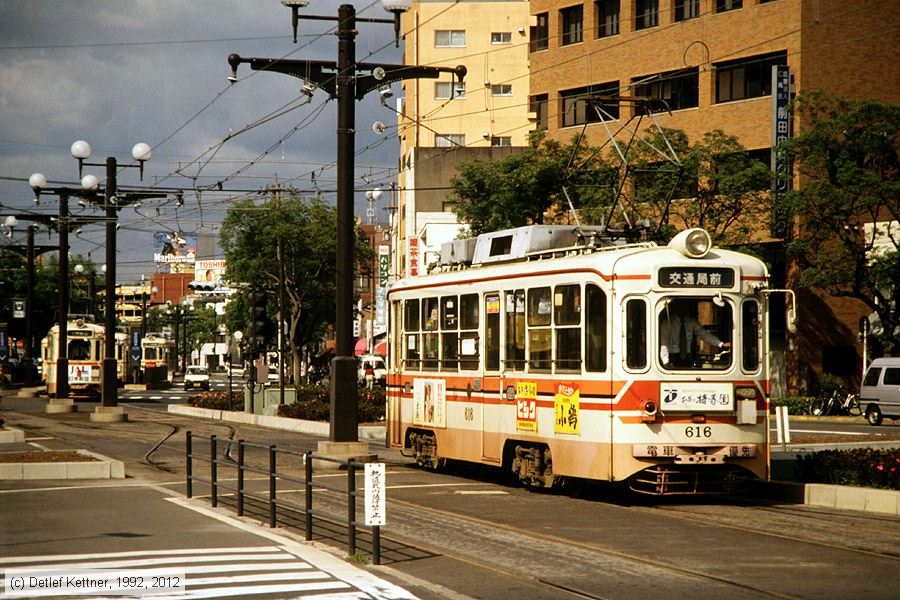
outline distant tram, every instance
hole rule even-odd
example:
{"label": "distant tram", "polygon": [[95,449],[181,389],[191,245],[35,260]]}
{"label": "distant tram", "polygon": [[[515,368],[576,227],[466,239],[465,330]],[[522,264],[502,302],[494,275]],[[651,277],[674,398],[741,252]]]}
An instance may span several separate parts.
{"label": "distant tram", "polygon": [[160,333],[150,332],[141,341],[141,369],[144,376],[145,383],[160,383],[168,380],[169,374],[174,373],[175,369],[176,353],[175,344],[173,340]]}
{"label": "distant tram", "polygon": [[[439,265],[427,275],[400,280],[389,289],[388,444],[410,452],[425,468],[439,468],[448,458],[510,469],[526,486],[547,487],[568,481],[591,480],[623,482],[634,491],[659,495],[737,492],[751,479],[769,476],[767,339],[770,293],[766,266],[753,256],[712,247],[709,234],[701,229],[687,229],[662,248],[651,242],[625,244],[611,241],[599,227],[529,226],[444,244]],[[793,327],[796,311],[790,310],[789,327]]]}
{"label": "distant tram", "polygon": [[[91,315],[72,315],[67,324],[67,347],[69,396],[75,398],[90,398],[99,396],[102,384],[102,361],[104,354],[105,331],[103,327],[94,323]],[[48,395],[52,396],[56,395],[58,349],[59,341],[59,325],[54,325],[41,343],[41,352],[43,364],[42,377],[47,386]]]}

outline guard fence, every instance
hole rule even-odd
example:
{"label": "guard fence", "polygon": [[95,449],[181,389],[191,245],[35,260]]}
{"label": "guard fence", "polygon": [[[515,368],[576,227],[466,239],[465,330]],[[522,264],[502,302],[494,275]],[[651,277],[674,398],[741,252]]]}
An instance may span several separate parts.
{"label": "guard fence", "polygon": [[[220,440],[213,434],[206,438],[187,431],[186,436],[186,496],[193,497],[195,481],[210,487],[211,506],[217,507],[223,490],[235,496],[237,516],[244,516],[247,500],[255,500],[266,508],[269,528],[276,527],[280,511],[302,513],[305,539],[311,542],[314,531],[314,516],[317,521],[347,527],[347,552],[352,555],[357,552],[357,535],[359,527],[366,528],[371,534],[373,564],[381,565],[381,528],[378,524],[368,527],[357,522],[357,499],[365,494],[357,489],[357,473],[366,464],[352,459],[347,460],[317,455],[310,451],[305,452],[239,440]],[[314,509],[314,489],[329,490],[346,497],[346,519],[337,518],[334,512]],[[346,467],[346,485],[336,485],[314,480],[314,460],[335,464],[337,468]],[[289,482],[303,486],[304,502],[301,504],[279,497],[279,482]],[[303,467],[303,476],[296,476],[277,469],[286,456],[300,459]],[[267,490],[249,490],[247,484],[247,474],[263,475],[268,484]],[[252,464],[246,459],[248,451],[262,452],[267,458],[261,461],[264,465]],[[194,461],[205,462],[209,470],[208,478],[195,473]],[[222,475],[221,470],[236,472],[235,478]],[[196,447],[201,444],[206,445],[206,454]],[[236,448],[237,458],[232,457]]]}

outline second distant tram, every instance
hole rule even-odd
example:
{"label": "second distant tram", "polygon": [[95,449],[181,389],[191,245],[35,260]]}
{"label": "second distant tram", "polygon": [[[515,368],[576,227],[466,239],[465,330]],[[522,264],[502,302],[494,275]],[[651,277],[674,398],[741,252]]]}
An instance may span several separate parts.
{"label": "second distant tram", "polygon": [[[599,229],[535,225],[445,244],[440,265],[431,273],[399,281],[389,289],[388,444],[410,452],[422,466],[437,468],[450,459],[493,465],[511,470],[528,486],[546,486],[583,479],[624,482],[635,491],[658,495],[734,492],[751,479],[768,477],[767,365],[768,275],[765,265],[753,256],[712,247],[708,233],[697,228],[680,233],[669,245],[610,243]],[[678,331],[680,322],[690,323],[689,332]]]}

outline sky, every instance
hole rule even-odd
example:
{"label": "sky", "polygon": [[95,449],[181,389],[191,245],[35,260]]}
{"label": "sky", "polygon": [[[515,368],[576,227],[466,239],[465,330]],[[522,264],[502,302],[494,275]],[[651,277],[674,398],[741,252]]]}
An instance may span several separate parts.
{"label": "sky", "polygon": [[[58,213],[58,201],[55,195],[44,195],[37,207],[27,181],[33,172],[43,173],[51,186],[80,187],[77,162],[69,152],[74,141],[87,140],[93,150],[89,162],[102,164],[113,155],[121,165],[132,163],[131,148],[142,141],[154,149],[140,181],[137,168],[120,168],[117,178],[119,188],[184,189],[184,206],[178,207],[172,196],[121,209],[117,246],[117,280],[126,284],[156,271],[152,254],[153,232],[176,230],[216,235],[229,203],[248,197],[264,198],[259,191],[275,182],[335,201],[336,102],[320,89],[309,99],[301,93],[301,81],[288,75],[252,71],[247,63],[239,66],[237,83],[230,83],[229,53],[250,57],[337,60],[337,42],[332,21],[300,20],[297,45],[292,42],[290,10],[275,0],[0,0],[0,225],[7,214],[33,212]],[[375,92],[356,104],[356,213],[365,215],[365,190],[388,187],[398,164],[396,113],[381,105]],[[391,24],[358,23],[356,60],[400,64],[402,47],[395,49]],[[105,231],[101,225],[89,225],[77,236],[70,236],[71,254],[88,256],[99,265],[105,261]],[[339,1],[313,0],[300,14],[336,17]],[[354,4],[360,17],[390,18],[379,1]],[[0,237],[0,243],[24,243],[25,223],[20,221],[13,238]],[[385,223],[389,194],[382,195],[376,214]],[[84,166],[84,174],[94,173],[104,186],[104,166]],[[99,216],[102,212],[70,203],[70,211]],[[37,244],[56,244],[56,237],[40,233]],[[383,136],[372,131],[375,120],[389,125]]]}

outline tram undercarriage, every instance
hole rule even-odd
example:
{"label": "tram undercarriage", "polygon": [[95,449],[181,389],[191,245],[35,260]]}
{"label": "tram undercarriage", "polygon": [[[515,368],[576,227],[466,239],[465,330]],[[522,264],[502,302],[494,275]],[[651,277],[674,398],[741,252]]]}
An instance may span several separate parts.
{"label": "tram undercarriage", "polygon": [[686,465],[669,463],[653,465],[635,474],[627,479],[628,488],[634,492],[651,495],[726,495],[740,493],[746,490],[756,478],[751,471],[737,465],[724,463],[712,465]]}

